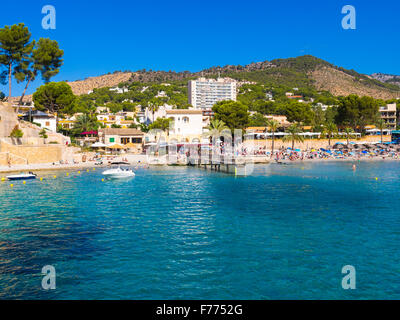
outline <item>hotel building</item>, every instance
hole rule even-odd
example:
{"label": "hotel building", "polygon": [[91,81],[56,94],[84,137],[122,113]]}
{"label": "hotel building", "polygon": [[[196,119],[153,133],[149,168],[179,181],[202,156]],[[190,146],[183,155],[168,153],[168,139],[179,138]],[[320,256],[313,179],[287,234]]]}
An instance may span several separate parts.
{"label": "hotel building", "polygon": [[394,104],[388,104],[385,106],[381,106],[379,109],[380,114],[381,118],[385,121],[386,124],[388,129],[396,129],[396,103],[392,103]]}
{"label": "hotel building", "polygon": [[224,78],[212,79],[200,78],[198,79],[189,81],[188,86],[188,91],[189,103],[196,109],[211,109],[216,102],[226,100],[231,100],[236,101],[236,90],[237,86],[235,80]]}

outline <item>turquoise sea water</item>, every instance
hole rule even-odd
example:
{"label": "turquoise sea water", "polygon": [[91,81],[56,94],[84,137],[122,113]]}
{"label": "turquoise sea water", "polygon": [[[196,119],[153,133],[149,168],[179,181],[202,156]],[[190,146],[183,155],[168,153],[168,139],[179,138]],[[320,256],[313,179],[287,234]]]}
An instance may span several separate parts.
{"label": "turquoise sea water", "polygon": [[[136,178],[126,181],[101,181],[101,170],[79,173],[73,172],[40,173],[44,180],[29,181],[25,186],[20,182],[10,189],[9,182],[0,182],[0,299],[284,299],[400,299],[400,196],[400,163],[383,161],[374,163],[360,163],[354,173],[349,162],[335,163],[276,165],[256,166],[253,176],[241,177],[206,172],[200,169],[175,167],[138,170]],[[41,270],[44,265],[54,265],[57,273],[56,290],[46,291],[41,288]],[[341,269],[344,265],[353,265],[357,272],[357,290],[343,290]]]}

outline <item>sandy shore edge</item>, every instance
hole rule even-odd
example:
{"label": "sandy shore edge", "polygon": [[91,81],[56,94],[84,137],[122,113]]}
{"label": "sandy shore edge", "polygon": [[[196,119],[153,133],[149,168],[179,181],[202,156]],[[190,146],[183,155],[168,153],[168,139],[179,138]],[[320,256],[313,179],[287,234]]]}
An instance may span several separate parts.
{"label": "sandy shore edge", "polygon": [[[69,170],[85,170],[94,168],[98,168],[100,169],[108,167],[108,164],[97,165],[93,162],[86,162],[88,163],[70,164],[65,165],[49,163],[47,164],[37,164],[25,165],[10,167],[0,167],[0,174],[33,171],[31,172],[46,171]],[[335,158],[319,159],[308,159],[292,161],[288,160],[280,160],[281,163],[289,164],[312,163],[337,162],[355,162],[392,161],[400,161],[400,159],[390,158],[376,157],[371,158],[347,158],[339,159]],[[272,164],[276,162],[268,158],[266,159],[254,159],[254,164]],[[145,164],[152,167],[163,166],[162,164],[148,164],[141,161],[141,165]],[[137,166],[139,162],[130,162],[130,166]]]}

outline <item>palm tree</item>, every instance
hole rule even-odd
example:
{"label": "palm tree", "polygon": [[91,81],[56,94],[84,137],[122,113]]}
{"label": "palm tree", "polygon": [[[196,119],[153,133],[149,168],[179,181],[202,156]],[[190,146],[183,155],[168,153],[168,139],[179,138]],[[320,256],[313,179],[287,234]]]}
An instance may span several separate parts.
{"label": "palm tree", "polygon": [[210,124],[205,128],[209,130],[209,131],[204,133],[205,136],[207,137],[211,137],[215,135],[220,135],[220,134],[223,130],[228,129],[228,128],[225,123],[221,120],[216,119],[212,119],[210,122]]}
{"label": "palm tree", "polygon": [[154,120],[155,114],[155,112],[158,111],[159,107],[155,102],[151,101],[148,102],[148,107],[150,111],[151,112],[153,117],[152,116],[152,121],[154,124],[155,118]]}
{"label": "palm tree", "polygon": [[280,122],[274,119],[272,119],[267,122],[267,126],[269,127],[269,131],[271,131],[272,135],[271,155],[271,157],[273,157],[274,151],[274,141],[275,133],[280,126],[281,126]]}
{"label": "palm tree", "polygon": [[349,145],[349,135],[352,133],[354,133],[354,131],[351,127],[347,127],[343,130],[344,132],[345,134],[346,132],[347,141],[347,145]]}
{"label": "palm tree", "polygon": [[164,105],[165,103],[165,102],[162,98],[156,97],[152,99],[148,102],[148,107],[149,109],[152,113],[153,117],[152,122],[156,121],[155,120],[154,118],[155,116],[155,112],[159,110],[159,107]]}
{"label": "palm tree", "polygon": [[210,123],[206,128],[210,130],[216,130],[221,131],[228,128],[225,123],[221,120],[217,119],[212,119],[210,122]]}
{"label": "palm tree", "polygon": [[387,128],[386,121],[385,123],[384,119],[379,119],[376,124],[377,127],[380,131],[381,139],[381,143],[383,143],[383,130]]}
{"label": "palm tree", "polygon": [[327,122],[324,127],[324,132],[327,136],[328,134],[328,141],[329,147],[331,144],[331,138],[334,133],[337,133],[338,130],[336,124],[333,122]]}
{"label": "palm tree", "polygon": [[215,118],[211,120],[209,125],[205,128],[209,130],[208,131],[203,133],[202,136],[209,139],[210,143],[212,142],[213,137],[220,137],[223,130],[230,130],[222,120],[216,119]]}
{"label": "palm tree", "polygon": [[304,137],[298,133],[302,132],[298,124],[296,123],[294,123],[287,128],[286,131],[289,135],[284,136],[282,140],[285,142],[287,141],[291,141],[292,143],[292,149],[294,149],[294,143],[297,142],[302,142],[304,141]]}
{"label": "palm tree", "polygon": [[73,128],[76,133],[78,134],[87,131],[97,130],[99,126],[99,124],[96,117],[88,114],[83,114],[78,116],[75,123]]}

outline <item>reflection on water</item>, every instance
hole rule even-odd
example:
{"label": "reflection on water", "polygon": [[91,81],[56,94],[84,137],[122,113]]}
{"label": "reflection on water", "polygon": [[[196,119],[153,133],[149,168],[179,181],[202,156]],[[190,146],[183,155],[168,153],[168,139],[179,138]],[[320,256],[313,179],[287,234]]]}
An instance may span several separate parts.
{"label": "reflection on water", "polygon": [[[398,187],[400,178],[398,164],[394,162],[360,163],[354,173],[350,163],[342,163],[271,165],[256,166],[254,174],[246,178],[180,167],[137,170],[135,178],[125,181],[102,181],[101,172],[71,172],[69,176],[62,172],[45,174],[43,181],[31,181],[24,185],[18,182],[12,189],[6,181],[0,184],[0,298],[59,299],[270,299],[324,298],[329,299],[364,298],[400,298],[398,272],[400,256],[396,247],[399,242]],[[355,265],[359,281],[355,291],[341,289],[341,267],[347,264]],[[47,264],[55,265],[57,273],[57,289],[52,291],[41,290],[41,268]]]}

